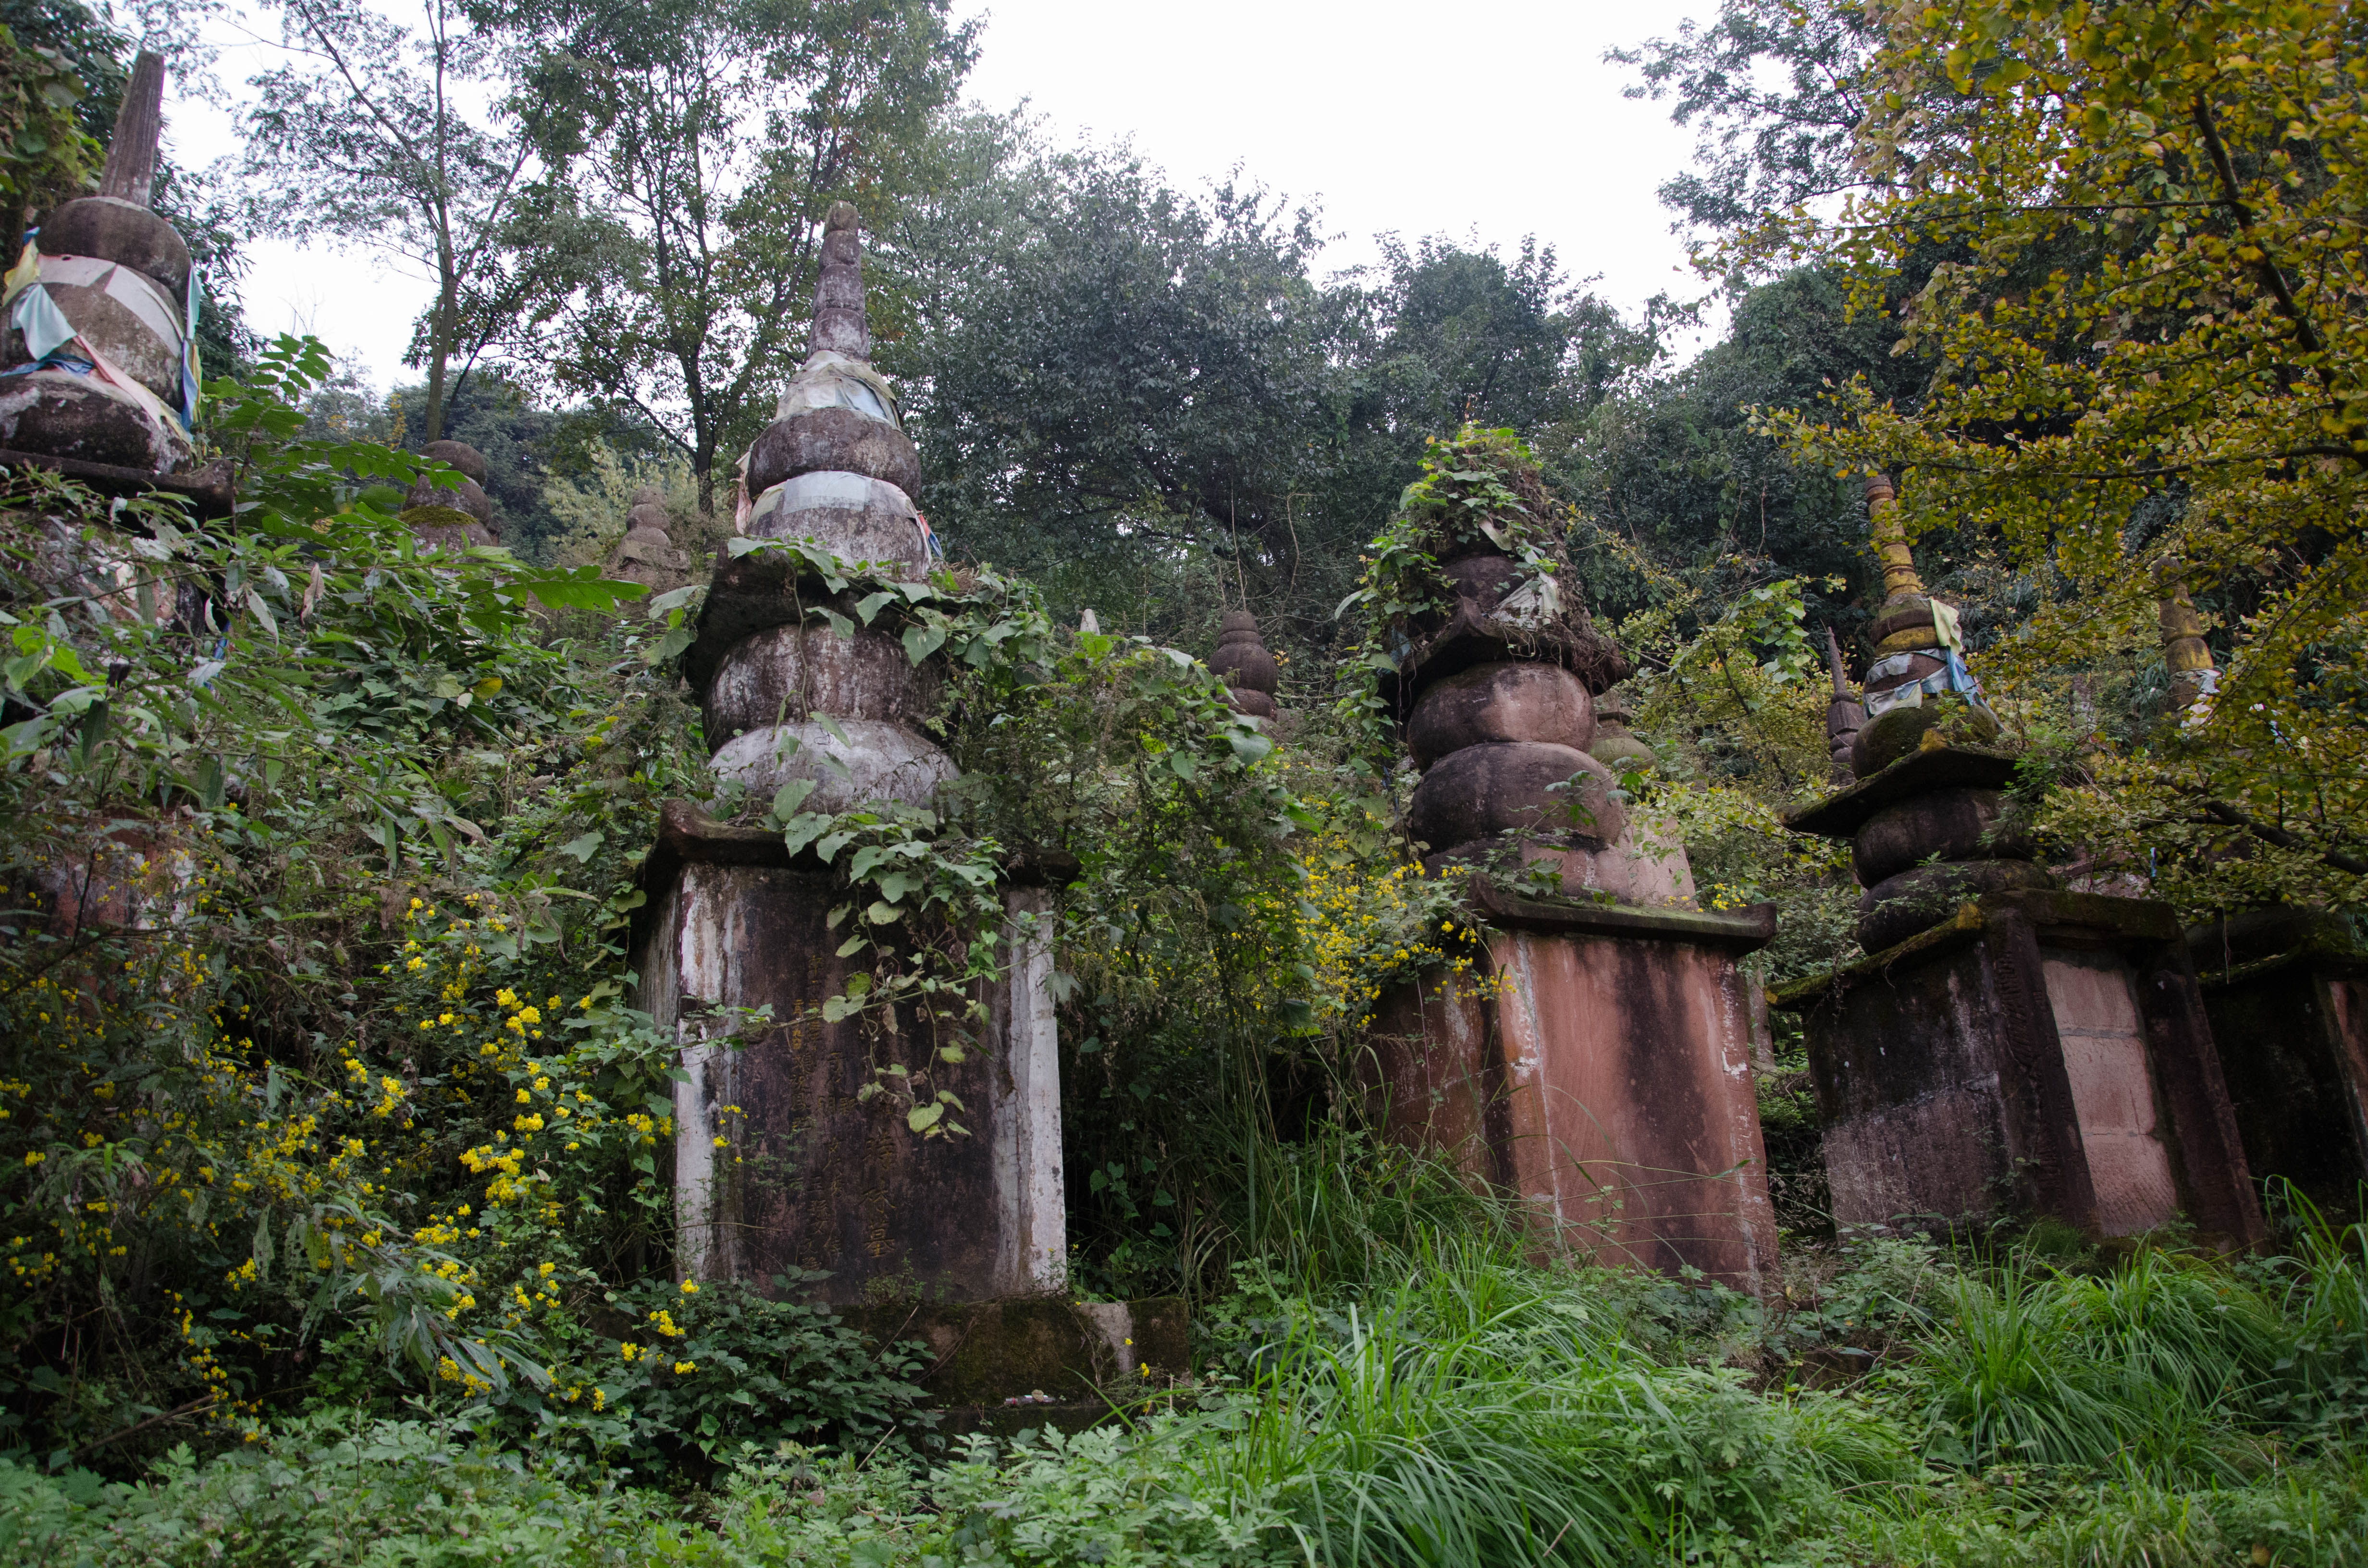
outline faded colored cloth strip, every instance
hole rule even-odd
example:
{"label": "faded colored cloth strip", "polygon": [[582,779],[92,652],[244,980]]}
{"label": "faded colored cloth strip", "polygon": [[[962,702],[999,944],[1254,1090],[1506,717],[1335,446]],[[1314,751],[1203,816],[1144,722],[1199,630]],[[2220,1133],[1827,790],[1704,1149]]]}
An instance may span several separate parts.
{"label": "faded colored cloth strip", "polygon": [[[49,369],[95,377],[130,396],[161,432],[175,425],[188,427],[145,387],[114,365],[78,334],[39,281],[27,285],[18,294],[12,322],[24,335],[32,362],[0,374],[17,375]],[[79,351],[79,357],[66,353],[68,346]]]}
{"label": "faded colored cloth strip", "polygon": [[1920,707],[1926,697],[1952,693],[1985,712],[1990,711],[1977,681],[1972,676],[1956,647],[1943,648],[1943,666],[1914,680],[1906,680],[1886,689],[1875,689],[1881,682],[1910,674],[1918,653],[1911,652],[1892,654],[1876,662],[1867,672],[1864,706],[1869,721],[1896,707]]}

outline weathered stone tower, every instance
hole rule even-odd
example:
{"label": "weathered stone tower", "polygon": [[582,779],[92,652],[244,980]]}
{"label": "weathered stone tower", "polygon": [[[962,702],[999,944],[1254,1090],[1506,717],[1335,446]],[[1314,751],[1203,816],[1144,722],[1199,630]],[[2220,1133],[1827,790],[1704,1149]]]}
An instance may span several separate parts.
{"label": "weathered stone tower", "polygon": [[1277,714],[1275,695],[1279,687],[1280,665],[1261,637],[1255,616],[1245,610],[1225,612],[1222,618],[1220,641],[1209,665],[1228,687],[1230,704],[1237,713],[1271,721]]}
{"label": "weathered stone tower", "polygon": [[182,469],[192,455],[188,431],[197,397],[198,367],[191,341],[199,299],[191,251],[172,225],[151,210],[159,147],[164,67],[161,56],[143,51],[136,61],[108,152],[99,194],[67,202],[49,216],[10,274],[0,403],[0,447],[150,474]]}
{"label": "weathered stone tower", "polygon": [[[1691,908],[1683,850],[1671,835],[1640,831],[1618,793],[1619,771],[1652,756],[1633,735],[1599,734],[1597,700],[1629,667],[1553,574],[1524,569],[1494,540],[1544,519],[1496,517],[1489,530],[1424,540],[1450,591],[1446,608],[1411,622],[1386,688],[1422,777],[1410,803],[1412,833],[1432,846],[1431,868],[1478,867],[1467,885],[1472,916],[1487,930],[1484,984],[1408,983],[1384,998],[1374,1023],[1381,1086],[1391,1136],[1449,1150],[1472,1174],[1526,1199],[1542,1240],[1658,1269],[1694,1268],[1754,1291],[1772,1278],[1776,1245],[1750,1065],[1750,1007],[1736,960],[1770,939],[1772,911],[1711,915]],[[1492,452],[1456,462],[1521,460]]]}
{"label": "weathered stone tower", "polygon": [[484,488],[488,471],[483,453],[467,444],[448,438],[425,443],[419,456],[449,465],[462,476],[458,486],[449,486],[423,474],[414,481],[400,515],[427,548],[457,551],[476,547],[492,547],[499,543],[493,502]]}
{"label": "weathered stone tower", "polygon": [[2185,1217],[2205,1232],[2248,1245],[2263,1231],[2187,950],[2169,905],[2062,892],[2007,818],[2005,796],[2017,759],[1985,743],[2000,731],[1963,664],[1953,611],[1926,595],[1896,518],[1889,483],[1868,483],[1873,528],[1888,592],[1873,631],[1881,640],[1865,684],[1867,719],[1850,745],[1856,783],[1785,820],[1793,831],[1850,840],[1861,900],[1861,961],[1778,993],[1777,1006],[1804,1012],[1837,1221],[1931,1228],[2047,1214],[2099,1234],[2132,1234]]}
{"label": "weathered stone tower", "polygon": [[[967,1136],[926,1138],[909,1128],[891,1096],[874,1094],[871,1049],[858,1021],[823,1022],[819,1005],[844,991],[849,969],[827,912],[846,896],[837,873],[810,850],[791,857],[778,831],[722,828],[681,803],[670,806],[643,874],[653,913],[640,942],[641,1005],[681,1034],[689,1079],[677,1089],[679,1253],[700,1276],[765,1281],[789,1267],[829,1270],[824,1298],[847,1304],[882,1297],[959,1301],[1038,1296],[1059,1290],[1066,1268],[1047,891],[1013,880],[1008,974],[987,996],[986,1048],[932,1071],[966,1108]],[[929,710],[932,676],[916,668],[883,615],[866,629],[801,556],[760,551],[723,563],[717,573],[685,665],[702,699],[715,771],[767,800],[786,785],[803,785],[803,810],[836,812],[860,805],[925,805],[955,767],[918,727]],[[813,542],[889,578],[914,578],[927,568],[928,550],[909,494],[919,467],[890,387],[869,364],[856,213],[842,202],[827,217],[811,351],[746,460],[748,535]],[[771,1006],[775,1028],[739,1050],[711,1042],[712,1008]]]}
{"label": "weathered stone tower", "polygon": [[660,491],[644,486],[634,493],[626,532],[611,552],[603,573],[609,579],[642,584],[655,597],[684,586],[690,581],[690,564],[687,554],[673,544],[669,530],[669,521]]}

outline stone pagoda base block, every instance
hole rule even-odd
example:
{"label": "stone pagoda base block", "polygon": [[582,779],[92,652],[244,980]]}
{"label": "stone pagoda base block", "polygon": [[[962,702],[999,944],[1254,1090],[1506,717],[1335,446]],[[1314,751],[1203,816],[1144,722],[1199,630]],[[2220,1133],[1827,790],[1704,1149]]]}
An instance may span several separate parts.
{"label": "stone pagoda base block", "polygon": [[2255,1177],[2288,1179],[2339,1224],[2358,1217],[2368,1176],[2368,956],[2360,951],[2346,923],[2324,912],[2279,907],[2249,911],[2190,929],[2188,941],[2247,1161]]}
{"label": "stone pagoda base block", "polygon": [[1377,1095],[1389,1137],[1450,1153],[1468,1174],[1523,1199],[1541,1234],[1604,1261],[1674,1272],[1689,1267],[1755,1294],[1773,1287],[1777,1251],[1750,1062],[1751,1014],[1735,961],[1773,936],[1772,907],[1733,915],[1636,908],[1579,899],[1516,898],[1475,876],[1471,889],[1477,914],[1495,930],[1488,954],[1493,981],[1424,981],[1386,996],[1376,1017]]}
{"label": "stone pagoda base block", "polygon": [[1986,895],[1938,926],[1854,965],[1777,994],[1777,1006],[1804,1014],[1811,1072],[1821,1112],[1835,1219],[1840,1225],[1937,1230],[2050,1216],[2098,1237],[2136,1234],[2183,1220],[2225,1245],[2252,1246],[2265,1232],[2195,979],[2172,911],[2163,903],[2076,893],[2021,892]]}
{"label": "stone pagoda base block", "polygon": [[[691,1276],[747,1280],[761,1288],[791,1267],[829,1272],[814,1296],[837,1306],[880,1301],[974,1301],[1043,1296],[1061,1290],[1066,1270],[1055,1040],[1048,937],[1024,934],[1019,917],[1049,904],[1042,889],[1013,886],[1006,894],[1015,923],[1008,978],[993,989],[985,1050],[932,1074],[962,1099],[967,1136],[924,1138],[912,1132],[894,1096],[858,1096],[872,1077],[871,1054],[858,1020],[827,1025],[807,1015],[844,987],[848,962],[835,956],[846,933],[827,926],[826,913],[845,896],[830,869],[809,855],[791,861],[776,833],[717,827],[690,807],[669,803],[643,875],[652,912],[636,942],[642,1006],[680,1037],[686,1078],[675,1089],[678,1262]],[[776,1024],[752,1040],[720,1044],[712,1009],[771,1006]]]}

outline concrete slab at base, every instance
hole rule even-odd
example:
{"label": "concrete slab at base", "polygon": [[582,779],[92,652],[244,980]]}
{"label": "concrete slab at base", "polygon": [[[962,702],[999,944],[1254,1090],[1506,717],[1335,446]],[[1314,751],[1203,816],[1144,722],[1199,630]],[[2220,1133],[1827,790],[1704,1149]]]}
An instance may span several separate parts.
{"label": "concrete slab at base", "polygon": [[934,1361],[920,1380],[935,1405],[1003,1409],[1006,1401],[1042,1394],[1053,1405],[1083,1404],[1106,1411],[1101,1393],[1116,1399],[1190,1374],[1190,1310],[1181,1297],[1119,1302],[1081,1302],[1057,1298],[967,1302],[877,1303],[841,1312],[871,1341],[882,1346],[911,1340],[927,1346]]}
{"label": "concrete slab at base", "polygon": [[1463,983],[1433,978],[1384,997],[1373,1031],[1389,1136],[1449,1152],[1473,1175],[1526,1199],[1543,1233],[1610,1261],[1675,1272],[1689,1267],[1755,1294],[1773,1283],[1778,1248],[1751,1069],[1751,1014],[1735,961],[1772,935],[1772,910],[1737,915],[1634,909],[1578,900],[1512,898],[1474,878],[1474,899],[1494,932],[1488,947],[1493,980]]}
{"label": "concrete slab at base", "polygon": [[2182,1219],[2226,1244],[2251,1246],[2265,1232],[2193,973],[2168,905],[2084,894],[2021,892],[1984,897],[1941,926],[1840,971],[1779,992],[1775,1005],[1804,1013],[1811,1072],[1823,1120],[1827,1165],[1838,1223],[1931,1229],[2050,1215],[2099,1236],[2138,1233]]}

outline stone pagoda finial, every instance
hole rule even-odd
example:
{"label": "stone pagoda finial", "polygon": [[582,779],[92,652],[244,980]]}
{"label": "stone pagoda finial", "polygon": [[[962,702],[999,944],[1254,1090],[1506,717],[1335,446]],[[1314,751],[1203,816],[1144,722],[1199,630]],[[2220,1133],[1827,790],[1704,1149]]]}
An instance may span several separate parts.
{"label": "stone pagoda finial", "polygon": [[1221,637],[1210,665],[1229,688],[1229,701],[1236,712],[1269,720],[1276,715],[1275,694],[1279,686],[1279,665],[1262,640],[1255,616],[1246,610],[1225,612],[1221,622]]}
{"label": "stone pagoda finial", "polygon": [[164,81],[164,60],[156,51],[142,50],[137,56],[111,137],[99,187],[101,197],[131,202],[145,209],[151,205],[161,140],[161,107]]}
{"label": "stone pagoda finial", "polygon": [[1832,685],[1832,697],[1828,704],[1827,725],[1832,783],[1848,784],[1855,778],[1851,766],[1851,748],[1866,717],[1864,708],[1850,693],[1839,642],[1830,624],[1826,630],[1827,661]]}
{"label": "stone pagoda finial", "polygon": [[2188,724],[2200,722],[2217,688],[2220,675],[2205,636],[2203,619],[2193,604],[2188,589],[2183,562],[2170,556],[2157,565],[2159,636],[2165,660],[2170,675],[2169,705]]}
{"label": "stone pagoda finial", "polygon": [[826,215],[808,353],[828,350],[869,362],[871,351],[861,266],[858,213],[852,203],[835,202]]}
{"label": "stone pagoda finial", "polygon": [[1885,594],[1873,626],[1877,654],[1863,682],[1864,723],[1852,741],[1849,761],[1855,778],[1869,778],[1921,744],[1923,735],[1942,722],[1940,710],[1925,700],[1952,695],[1965,706],[1972,726],[1987,738],[2000,729],[1964,662],[1956,610],[1928,594],[1914,563],[1891,482],[1878,473],[1866,480],[1871,540],[1882,563]]}

